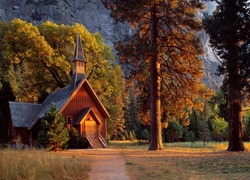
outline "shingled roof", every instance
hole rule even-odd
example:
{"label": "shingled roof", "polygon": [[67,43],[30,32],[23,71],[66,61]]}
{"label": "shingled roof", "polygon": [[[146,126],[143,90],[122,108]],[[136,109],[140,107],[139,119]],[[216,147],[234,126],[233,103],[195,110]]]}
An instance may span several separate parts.
{"label": "shingled roof", "polygon": [[9,104],[10,109],[10,113],[12,121],[13,127],[29,127],[33,120],[35,116],[39,111],[42,105],[40,104],[24,103],[18,102],[14,102],[10,101]]}
{"label": "shingled roof", "polygon": [[55,103],[57,108],[60,110],[67,101],[71,95],[74,91],[74,90],[69,91],[69,86],[67,86],[57,91],[50,94],[45,100],[42,104],[40,111],[34,119],[34,120],[30,125],[28,129],[30,129],[36,124],[39,119],[43,117],[45,113],[50,107],[52,103]]}

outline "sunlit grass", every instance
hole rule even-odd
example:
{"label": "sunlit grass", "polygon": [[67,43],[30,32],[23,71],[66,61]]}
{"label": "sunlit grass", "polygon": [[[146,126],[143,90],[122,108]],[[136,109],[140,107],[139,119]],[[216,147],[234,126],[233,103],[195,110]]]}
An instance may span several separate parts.
{"label": "sunlit grass", "polygon": [[[177,149],[183,150],[183,148],[191,150],[206,151],[204,150],[212,151],[216,151],[227,150],[228,144],[228,142],[212,142],[214,141],[209,142],[205,142],[205,144],[204,146],[204,142],[200,141],[197,141],[192,144],[192,146],[190,142],[182,142],[168,143],[164,143],[164,148],[166,149],[179,150]],[[110,141],[110,143],[109,148],[120,149],[136,149],[147,150],[149,146],[149,143],[136,141]],[[244,142],[245,148],[250,151],[250,142]]]}
{"label": "sunlit grass", "polygon": [[[148,180],[155,179],[249,179],[250,175],[250,163],[249,165],[250,157],[250,152],[227,152],[228,142],[207,142],[205,148],[203,142],[196,142],[191,149],[191,142],[170,143],[164,144],[165,149],[162,151],[148,151],[148,145],[139,145],[134,142],[111,142],[111,147],[117,147],[122,148],[121,153],[124,158],[127,171],[132,179],[144,179]],[[249,149],[250,145],[250,142],[245,142],[245,147]]]}
{"label": "sunlit grass", "polygon": [[9,149],[5,150],[0,150],[0,179],[43,179],[80,179],[83,177],[88,177],[89,166],[80,162],[79,159],[73,157],[69,158],[62,158],[60,153],[40,151],[36,150],[14,150]]}
{"label": "sunlit grass", "polygon": [[[149,144],[145,142],[138,144],[137,140],[133,142],[127,141],[111,141],[107,150],[73,150],[58,152],[49,152],[37,150],[0,150],[0,180],[4,179],[16,179],[14,180],[24,179],[88,179],[92,165],[99,156],[104,157],[114,151],[120,153],[124,159],[124,164],[131,179],[184,179],[248,179],[250,176],[250,152],[230,152],[226,151],[229,142],[207,142],[205,148],[203,142],[195,142],[192,149],[190,142],[168,143],[164,143],[164,151],[148,151]],[[250,143],[245,141],[245,147],[250,150]]]}

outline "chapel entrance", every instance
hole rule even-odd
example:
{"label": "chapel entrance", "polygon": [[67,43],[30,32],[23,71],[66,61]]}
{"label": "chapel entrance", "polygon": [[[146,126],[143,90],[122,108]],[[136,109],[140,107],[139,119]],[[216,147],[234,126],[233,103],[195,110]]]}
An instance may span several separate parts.
{"label": "chapel entrance", "polygon": [[86,131],[85,131],[88,136],[92,139],[95,139],[97,136],[97,125],[95,121],[91,118],[89,118],[89,119],[85,121]]}

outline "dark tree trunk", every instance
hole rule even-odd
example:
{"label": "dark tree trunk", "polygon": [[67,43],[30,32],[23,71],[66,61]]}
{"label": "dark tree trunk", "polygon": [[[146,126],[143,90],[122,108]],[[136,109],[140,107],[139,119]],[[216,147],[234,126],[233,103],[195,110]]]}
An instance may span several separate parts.
{"label": "dark tree trunk", "polygon": [[230,129],[229,134],[229,140],[228,151],[244,151],[246,150],[244,146],[243,139],[242,117],[242,106],[241,93],[240,89],[239,80],[237,77],[239,77],[239,71],[236,65],[231,70],[231,74],[229,76],[229,125]]}
{"label": "dark tree trunk", "polygon": [[[229,95],[228,99],[229,105],[229,140],[228,151],[245,151],[243,140],[242,116],[242,99],[243,99],[241,82],[239,62],[240,55],[238,41],[239,41],[238,36],[236,36],[238,32],[237,28],[230,28],[229,31],[230,36],[228,36],[228,44],[227,48],[228,48],[227,62],[228,84]],[[238,20],[238,11],[237,0],[229,0],[225,5],[225,9],[227,13],[225,18],[227,22],[236,23]]]}
{"label": "dark tree trunk", "polygon": [[160,89],[161,84],[160,73],[160,64],[158,56],[158,50],[157,39],[158,35],[157,26],[157,21],[156,8],[155,5],[152,9],[151,18],[151,37],[152,55],[150,63],[150,136],[151,134],[149,150],[159,150],[163,149],[162,137],[161,120],[161,112]]}
{"label": "dark tree trunk", "polygon": [[238,56],[237,46],[234,46],[229,53],[230,56],[229,59],[227,67],[228,71],[228,78],[229,98],[228,96],[229,104],[229,129],[230,127],[229,136],[229,145],[227,150],[230,151],[244,151],[245,149],[243,141],[243,137],[242,118],[242,95],[240,81],[240,73],[238,60]]}

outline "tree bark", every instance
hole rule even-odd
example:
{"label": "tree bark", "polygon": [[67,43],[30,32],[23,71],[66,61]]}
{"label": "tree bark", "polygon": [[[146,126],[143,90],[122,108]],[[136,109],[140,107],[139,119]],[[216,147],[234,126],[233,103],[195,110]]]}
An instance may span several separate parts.
{"label": "tree bark", "polygon": [[[242,117],[242,94],[241,90],[242,90],[240,83],[240,73],[238,55],[238,50],[237,45],[234,45],[229,51],[229,57],[227,65],[228,73],[228,79],[229,99],[229,140],[228,151],[242,151],[246,150],[244,146],[243,139]],[[236,41],[237,40],[233,40],[231,44]]]}
{"label": "tree bark", "polygon": [[159,60],[157,39],[158,35],[157,27],[157,23],[156,6],[153,6],[151,14],[151,39],[152,55],[150,63],[150,136],[151,134],[149,150],[162,150],[163,148],[162,138],[161,119],[161,104],[160,95],[161,91],[160,86],[161,88],[160,69],[160,64]]}
{"label": "tree bark", "polygon": [[243,139],[242,117],[242,109],[241,90],[238,77],[239,77],[239,71],[236,64],[231,67],[231,71],[229,73],[229,121],[229,125],[230,129],[229,134],[229,140],[228,151],[244,151],[246,150],[244,146]]}

